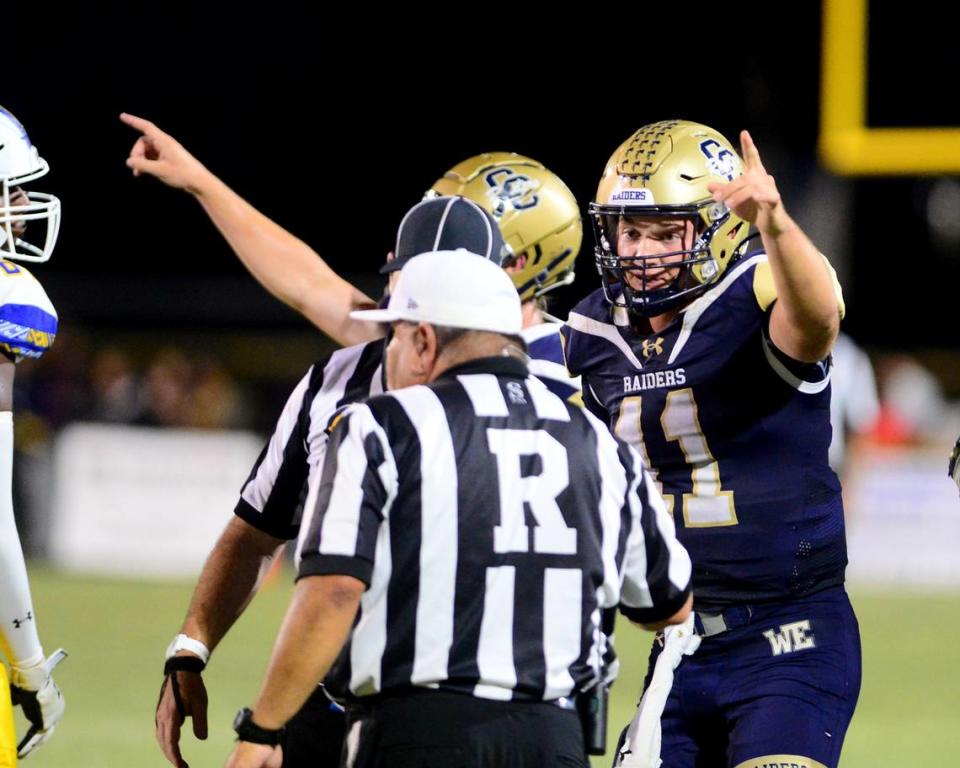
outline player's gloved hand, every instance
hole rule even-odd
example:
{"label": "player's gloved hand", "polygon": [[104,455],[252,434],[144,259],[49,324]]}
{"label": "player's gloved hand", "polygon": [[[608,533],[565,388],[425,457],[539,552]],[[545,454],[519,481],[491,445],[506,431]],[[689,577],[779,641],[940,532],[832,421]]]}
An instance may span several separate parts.
{"label": "player's gloved hand", "polygon": [[686,620],[680,624],[669,626],[664,629],[664,644],[662,655],[666,655],[673,670],[677,668],[684,655],[693,655],[699,647],[701,642],[701,637],[696,634],[694,623],[694,614],[692,610]]}
{"label": "player's gloved hand", "polygon": [[58,649],[45,660],[28,667],[11,666],[10,674],[11,684],[11,698],[14,706],[21,706],[25,716],[31,724],[26,734],[18,746],[18,757],[22,759],[51,736],[64,713],[65,703],[60,690],[52,678],[52,671],[68,654],[62,649]]}
{"label": "player's gloved hand", "polygon": [[694,654],[700,645],[701,639],[695,632],[694,615],[692,611],[683,623],[666,627],[663,634],[663,648],[655,663],[650,682],[639,703],[636,715],[629,725],[614,764],[618,768],[659,768],[662,763],[660,756],[662,735],[660,722],[674,679],[674,670],[678,667],[684,656]]}

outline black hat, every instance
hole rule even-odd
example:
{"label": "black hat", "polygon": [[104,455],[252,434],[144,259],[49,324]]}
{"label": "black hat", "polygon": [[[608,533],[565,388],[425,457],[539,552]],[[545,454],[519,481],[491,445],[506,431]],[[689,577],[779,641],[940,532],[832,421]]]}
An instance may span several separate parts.
{"label": "black hat", "polygon": [[487,211],[472,201],[458,196],[444,196],[423,200],[409,210],[402,220],[398,231],[394,259],[379,271],[384,274],[401,269],[408,260],[416,256],[427,252],[465,250],[491,260],[499,266],[511,253],[501,234],[497,223]]}

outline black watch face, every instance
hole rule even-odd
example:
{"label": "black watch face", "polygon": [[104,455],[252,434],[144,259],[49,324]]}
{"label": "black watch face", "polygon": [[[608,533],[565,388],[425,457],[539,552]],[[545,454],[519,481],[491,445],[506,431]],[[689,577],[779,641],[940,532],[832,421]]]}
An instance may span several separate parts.
{"label": "black watch face", "polygon": [[242,708],[237,713],[234,719],[233,724],[234,730],[239,730],[250,717],[252,715],[252,711],[248,708]]}
{"label": "black watch face", "polygon": [[252,743],[276,746],[280,741],[283,729],[274,730],[262,728],[252,721],[252,708],[242,708],[235,717],[233,727],[240,741],[248,741]]}

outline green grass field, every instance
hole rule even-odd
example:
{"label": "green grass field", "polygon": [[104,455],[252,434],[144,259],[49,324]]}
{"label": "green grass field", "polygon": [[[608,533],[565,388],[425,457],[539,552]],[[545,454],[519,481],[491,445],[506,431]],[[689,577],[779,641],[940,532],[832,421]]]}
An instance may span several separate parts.
{"label": "green grass field", "polygon": [[[32,582],[42,636],[48,652],[62,644],[71,654],[55,675],[67,698],[67,713],[54,738],[28,760],[32,768],[58,767],[167,766],[153,738],[153,713],[160,682],[164,648],[181,623],[192,585],[123,582],[76,578],[33,567]],[[856,716],[846,742],[842,764],[850,768],[950,766],[960,750],[960,668],[952,657],[960,632],[960,595],[882,595],[854,591],[853,599],[861,624],[864,653],[864,684]],[[290,579],[261,594],[218,650],[205,676],[210,697],[210,739],[200,743],[190,734],[183,739],[183,753],[192,766],[221,766],[233,741],[230,725],[235,710],[252,701],[289,594]],[[618,730],[631,716],[649,645],[648,635],[624,626],[617,635],[624,668],[611,696],[610,730]],[[610,765],[605,757],[594,765]]]}

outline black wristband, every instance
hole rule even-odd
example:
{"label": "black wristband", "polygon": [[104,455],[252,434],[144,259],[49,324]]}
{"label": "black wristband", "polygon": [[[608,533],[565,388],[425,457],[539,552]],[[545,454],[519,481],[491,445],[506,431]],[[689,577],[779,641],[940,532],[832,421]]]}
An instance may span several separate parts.
{"label": "black wristband", "polygon": [[199,674],[204,670],[206,665],[203,660],[195,656],[173,656],[166,660],[164,667],[164,674],[168,675],[173,672],[178,671],[187,671]]}
{"label": "black wristband", "polygon": [[253,711],[249,708],[241,708],[235,717],[233,727],[237,735],[237,740],[258,744],[273,746],[278,745],[283,738],[285,728],[273,729],[268,729],[255,724],[252,719]]}

